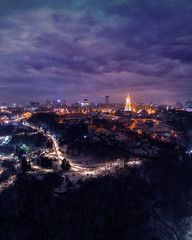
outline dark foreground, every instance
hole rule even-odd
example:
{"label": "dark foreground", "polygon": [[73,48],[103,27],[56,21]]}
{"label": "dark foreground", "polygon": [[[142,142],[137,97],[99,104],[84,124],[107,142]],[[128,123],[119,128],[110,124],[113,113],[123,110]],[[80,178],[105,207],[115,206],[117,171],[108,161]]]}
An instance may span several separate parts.
{"label": "dark foreground", "polygon": [[102,240],[156,240],[187,239],[190,223],[189,219],[192,215],[192,208],[190,207],[192,202],[192,159],[187,158],[182,161],[175,159],[157,159],[149,160],[138,168],[132,168],[126,167],[117,171],[112,175],[104,176],[81,183],[81,188],[77,190],[70,190],[63,196],[59,198],[54,196],[52,190],[60,184],[60,178],[56,173],[48,175],[42,180],[38,180],[33,175],[20,174],[17,179],[14,186],[4,191],[0,196],[0,239],[7,240],[36,240],[40,239],[53,240],[75,239],[82,240],[95,239]]}

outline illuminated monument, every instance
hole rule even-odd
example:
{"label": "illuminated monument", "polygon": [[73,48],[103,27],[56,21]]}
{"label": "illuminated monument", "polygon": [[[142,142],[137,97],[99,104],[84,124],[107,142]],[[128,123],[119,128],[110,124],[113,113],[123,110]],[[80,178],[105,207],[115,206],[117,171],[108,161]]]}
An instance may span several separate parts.
{"label": "illuminated monument", "polygon": [[129,93],[126,98],[125,109],[124,111],[127,112],[131,112],[131,103]]}
{"label": "illuminated monument", "polygon": [[131,106],[131,102],[129,94],[128,94],[126,98],[126,100],[124,112],[124,116],[131,116],[131,110],[132,110]]}

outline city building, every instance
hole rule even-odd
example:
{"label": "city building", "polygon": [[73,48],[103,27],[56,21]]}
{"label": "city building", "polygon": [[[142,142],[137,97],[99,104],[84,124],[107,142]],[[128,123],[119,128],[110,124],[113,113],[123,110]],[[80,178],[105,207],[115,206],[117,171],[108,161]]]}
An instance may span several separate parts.
{"label": "city building", "polygon": [[105,96],[105,104],[108,105],[109,103],[109,96]]}
{"label": "city building", "polygon": [[78,108],[82,105],[78,102],[74,103],[72,105],[73,108]]}
{"label": "city building", "polygon": [[7,104],[5,102],[1,102],[0,107],[2,110],[7,109]]}
{"label": "city building", "polygon": [[82,106],[85,107],[89,106],[89,102],[88,99],[84,99],[82,103]]}
{"label": "city building", "polygon": [[66,107],[66,100],[62,100],[62,104],[61,102],[62,107]]}
{"label": "city building", "polygon": [[192,101],[190,100],[189,100],[185,102],[185,108],[188,110],[192,110]]}
{"label": "city building", "polygon": [[52,103],[52,107],[59,108],[57,107],[61,107],[62,103],[62,100],[60,99],[56,99],[58,100],[53,100]]}
{"label": "city building", "polygon": [[183,107],[182,103],[181,103],[177,101],[174,105],[175,108],[179,108],[179,109],[183,108]]}
{"label": "city building", "polygon": [[95,104],[94,103],[90,103],[90,107],[93,108],[95,107]]}
{"label": "city building", "polygon": [[51,101],[47,99],[45,101],[45,105],[47,108],[51,108],[52,106]]}
{"label": "city building", "polygon": [[29,106],[31,110],[35,110],[39,108],[40,104],[39,102],[31,102],[30,101]]}
{"label": "city building", "polygon": [[62,99],[57,99],[56,101],[56,105],[59,106],[61,106],[62,101],[60,100]]}
{"label": "city building", "polygon": [[55,100],[53,100],[52,105],[54,112],[61,111],[65,111],[66,107],[66,101],[59,99]]}

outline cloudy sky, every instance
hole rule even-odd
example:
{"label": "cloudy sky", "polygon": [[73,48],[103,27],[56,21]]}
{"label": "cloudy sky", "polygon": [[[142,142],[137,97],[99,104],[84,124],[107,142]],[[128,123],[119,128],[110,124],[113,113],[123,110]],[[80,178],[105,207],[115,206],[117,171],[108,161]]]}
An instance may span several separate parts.
{"label": "cloudy sky", "polygon": [[69,103],[75,102],[87,98],[92,102],[103,102],[105,95],[109,95],[112,102],[124,102],[126,96],[129,91],[133,101],[172,103],[177,100],[184,101],[192,98],[192,0],[186,0],[0,0],[0,101],[15,102],[27,102],[33,100],[55,99],[59,98],[64,99]]}

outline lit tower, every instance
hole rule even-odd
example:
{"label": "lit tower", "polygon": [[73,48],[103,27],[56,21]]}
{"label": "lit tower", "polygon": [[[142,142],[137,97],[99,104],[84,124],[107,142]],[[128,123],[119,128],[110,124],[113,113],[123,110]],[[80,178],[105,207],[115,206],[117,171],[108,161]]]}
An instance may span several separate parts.
{"label": "lit tower", "polygon": [[127,111],[131,112],[131,103],[129,93],[126,98],[125,109],[126,113]]}

